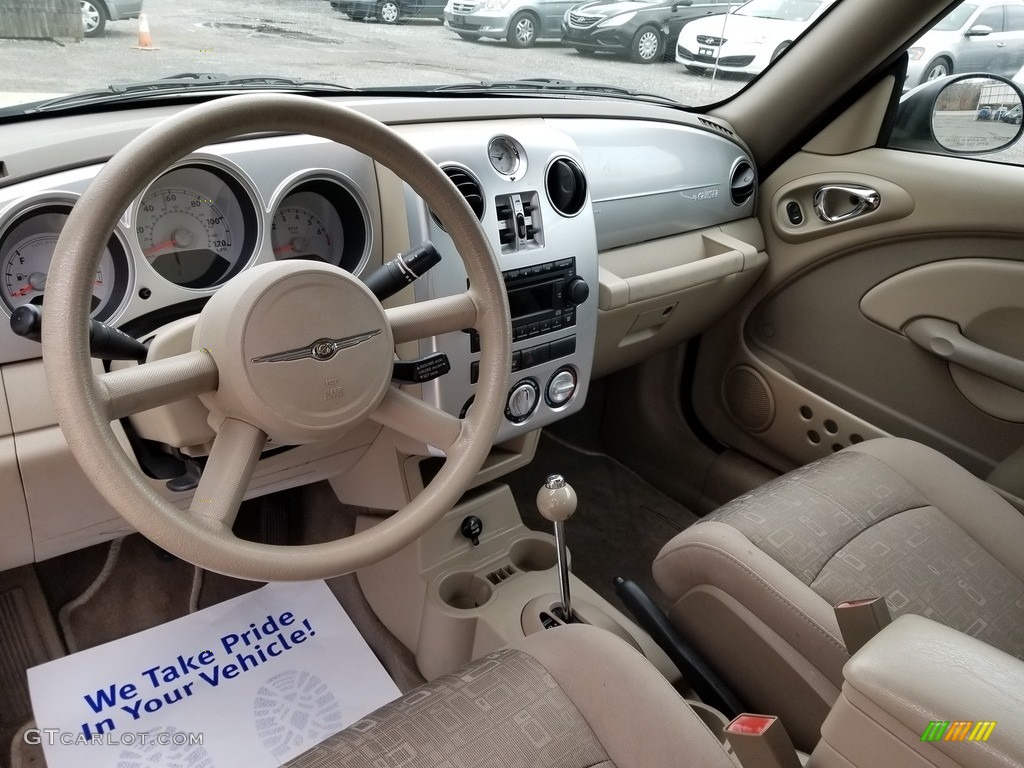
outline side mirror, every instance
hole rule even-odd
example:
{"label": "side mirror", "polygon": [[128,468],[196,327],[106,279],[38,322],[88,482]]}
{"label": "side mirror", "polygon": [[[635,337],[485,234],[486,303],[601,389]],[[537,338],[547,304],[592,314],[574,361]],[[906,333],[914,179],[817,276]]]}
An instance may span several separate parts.
{"label": "side mirror", "polygon": [[681,7],[688,7],[692,5],[693,0],[679,0],[673,4],[671,8],[673,12],[677,11]]}
{"label": "side mirror", "polygon": [[961,74],[929,81],[905,94],[901,99],[889,143],[894,148],[951,155],[977,155],[997,152],[1015,143],[1024,131],[1020,118],[1024,107],[1024,92],[1013,82],[1003,77],[989,74]]}
{"label": "side mirror", "polygon": [[968,30],[964,35],[966,37],[978,37],[987,36],[993,33],[993,28],[986,25],[975,25]]}

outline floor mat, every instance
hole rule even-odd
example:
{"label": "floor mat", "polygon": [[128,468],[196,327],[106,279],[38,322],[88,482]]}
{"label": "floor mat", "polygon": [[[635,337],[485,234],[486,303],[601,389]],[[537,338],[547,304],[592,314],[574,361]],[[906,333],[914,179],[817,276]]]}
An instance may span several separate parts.
{"label": "floor mat", "polygon": [[268,768],[281,765],[398,696],[399,691],[323,580],[276,583],[151,629],[37,666],[27,672],[36,721],[69,736],[61,739],[42,738],[46,761],[53,768],[103,768],[132,765],[246,766]]}
{"label": "floor mat", "polygon": [[[0,574],[0,743],[5,747],[0,752],[0,765],[10,765],[6,745],[12,744],[15,734],[32,717],[25,669],[62,656],[63,650],[37,579],[31,567],[26,566]],[[14,749],[21,753],[20,746]]]}
{"label": "floor mat", "polygon": [[[65,616],[64,624],[78,649],[86,649],[187,615],[193,588],[194,567],[160,550],[140,535],[127,536],[109,576],[89,599]],[[355,515],[367,510],[342,504],[325,482],[246,501],[239,518],[245,537],[293,544],[332,540],[353,533]],[[380,622],[368,606],[354,575],[327,580],[330,587],[403,693],[424,682],[413,657]],[[78,598],[95,582],[107,563],[111,544],[102,544],[36,564],[47,600],[54,612]],[[198,607],[208,607],[261,587],[261,583],[244,581],[205,571]],[[267,533],[266,527],[279,528],[282,507],[293,513],[301,509],[301,519],[289,533]]]}
{"label": "floor mat", "polygon": [[678,532],[697,521],[696,515],[649,484],[619,462],[605,455],[583,450],[546,431],[541,436],[534,462],[504,478],[512,489],[525,524],[531,529],[551,532],[551,524],[538,514],[535,497],[549,474],[562,474],[575,489],[579,498],[577,513],[566,523],[566,538],[573,560],[573,571],[582,580],[615,605],[622,606],[614,595],[613,580],[617,575],[635,580],[664,608],[668,602],[651,577],[651,563],[663,545]]}

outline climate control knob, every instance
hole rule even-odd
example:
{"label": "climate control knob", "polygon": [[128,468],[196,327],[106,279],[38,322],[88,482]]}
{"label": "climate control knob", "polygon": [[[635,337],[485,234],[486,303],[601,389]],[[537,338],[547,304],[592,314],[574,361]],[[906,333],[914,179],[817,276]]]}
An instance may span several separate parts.
{"label": "climate control knob", "polygon": [[560,407],[569,402],[575,393],[577,386],[577,378],[573,369],[566,367],[558,370],[548,381],[545,393],[547,404],[554,408]]}
{"label": "climate control knob", "polygon": [[575,276],[569,279],[563,291],[563,295],[566,301],[572,305],[577,306],[585,302],[591,292],[588,284],[583,277]]}
{"label": "climate control knob", "polygon": [[537,383],[531,379],[524,379],[517,383],[510,392],[505,411],[506,418],[513,423],[522,423],[532,415],[538,405],[540,392]]}

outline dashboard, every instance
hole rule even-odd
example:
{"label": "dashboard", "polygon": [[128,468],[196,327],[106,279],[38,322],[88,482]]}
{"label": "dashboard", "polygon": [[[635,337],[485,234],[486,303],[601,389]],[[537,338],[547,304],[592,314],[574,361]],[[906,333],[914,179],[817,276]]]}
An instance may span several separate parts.
{"label": "dashboard", "polygon": [[[350,105],[390,124],[445,172],[476,213],[502,270],[512,315],[513,353],[505,417],[494,443],[506,452],[529,451],[525,437],[583,407],[592,380],[697,334],[743,295],[767,263],[763,240],[754,215],[756,178],[748,152],[727,126],[702,117],[654,106],[630,105],[628,116],[614,103],[531,99],[350,101]],[[254,265],[285,259],[317,260],[363,277],[398,253],[430,240],[442,261],[390,303],[406,303],[462,293],[467,287],[466,271],[442,223],[397,175],[356,151],[310,135],[259,135],[210,146],[175,161],[134,200],[111,234],[96,274],[91,316],[150,343],[151,358],[189,350],[195,315],[221,286]],[[0,307],[6,315],[25,303],[44,308],[50,259],[69,211],[110,154],[175,107],[136,109],[127,123],[117,113],[47,119],[51,132],[29,122],[0,127],[5,149],[0,158]],[[75,469],[46,399],[39,344],[13,334],[0,327],[0,365],[7,419],[0,421],[0,473],[25,489],[24,504],[9,503],[0,515],[16,533],[0,552],[0,568],[31,562],[110,537],[122,525],[101,500],[74,489],[55,497],[45,478]],[[437,451],[389,437],[381,429],[359,429],[338,444],[318,448],[269,445],[251,493],[330,477],[343,500],[387,508],[416,493],[416,464]],[[213,435],[197,398],[125,419],[123,441],[172,502],[187,505],[193,486],[149,468],[140,451],[142,443],[200,471]],[[472,405],[481,349],[472,328],[399,346],[395,355],[407,359],[443,354],[451,364],[449,373],[406,389],[436,407],[460,416]],[[372,455],[374,473],[390,471],[385,498],[369,495],[364,477]],[[72,497],[79,508],[72,514],[64,505]]]}

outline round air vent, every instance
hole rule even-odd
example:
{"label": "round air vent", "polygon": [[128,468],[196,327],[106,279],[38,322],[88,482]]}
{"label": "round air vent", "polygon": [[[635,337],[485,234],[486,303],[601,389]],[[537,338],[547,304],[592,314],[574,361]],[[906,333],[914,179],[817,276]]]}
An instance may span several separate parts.
{"label": "round air vent", "polygon": [[546,180],[546,189],[549,200],[556,211],[563,216],[570,217],[577,215],[583,208],[586,202],[587,194],[587,184],[585,175],[579,165],[574,161],[568,158],[557,158],[548,168]]}
{"label": "round air vent", "polygon": [[[485,204],[481,186],[477,179],[465,169],[458,166],[442,166],[442,171],[448,176],[468,203],[478,220],[482,220]],[[445,229],[439,218],[431,211],[431,216],[436,224],[443,230]]]}
{"label": "round air vent", "polygon": [[755,186],[755,173],[753,168],[749,162],[745,160],[741,160],[734,168],[730,181],[730,188],[731,198],[734,205],[741,205],[751,198],[754,192]]}

